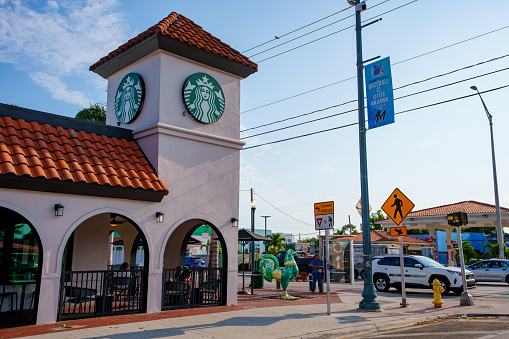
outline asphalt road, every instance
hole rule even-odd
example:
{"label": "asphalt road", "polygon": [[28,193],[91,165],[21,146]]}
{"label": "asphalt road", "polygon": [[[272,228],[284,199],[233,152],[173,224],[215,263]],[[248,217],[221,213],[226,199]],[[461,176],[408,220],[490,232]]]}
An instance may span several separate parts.
{"label": "asphalt road", "polygon": [[[509,338],[509,313],[506,317],[475,317],[453,318],[431,323],[420,324],[390,331],[380,331],[366,335],[356,336],[351,338],[390,338],[427,339],[431,337],[435,339],[469,338]],[[493,299],[509,301],[509,284],[505,283],[477,283],[477,288],[468,290],[474,300],[486,300]],[[406,289],[408,303],[411,303],[412,298],[425,298],[429,299],[432,295],[432,291],[424,289]],[[393,296],[398,299],[402,295],[393,288],[387,292],[377,292],[377,295],[384,296]],[[443,296],[444,302],[456,302],[460,297],[453,295]]]}
{"label": "asphalt road", "polygon": [[509,318],[501,317],[496,318],[461,318],[450,319],[430,324],[412,326],[401,329],[389,331],[382,331],[361,336],[353,337],[366,339],[371,338],[398,338],[421,339],[428,339],[431,337],[435,339],[472,338],[509,338]]}
{"label": "asphalt road", "polygon": [[[468,292],[473,296],[475,304],[475,298],[488,298],[507,299],[509,303],[509,284],[505,283],[494,282],[490,283],[484,282],[478,282],[475,289],[469,289]],[[407,298],[417,298],[422,297],[428,298],[433,295],[432,290],[430,289],[414,289],[410,288],[406,290]],[[388,296],[401,297],[401,293],[392,287],[388,292],[375,292],[381,296]],[[442,296],[443,300],[454,299],[460,298],[460,297],[450,294],[446,296]]]}

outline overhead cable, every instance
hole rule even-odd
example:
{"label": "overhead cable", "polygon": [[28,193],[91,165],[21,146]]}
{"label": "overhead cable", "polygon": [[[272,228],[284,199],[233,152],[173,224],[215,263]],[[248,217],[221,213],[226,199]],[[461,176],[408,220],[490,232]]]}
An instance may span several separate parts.
{"label": "overhead cable", "polygon": [[299,222],[309,226],[314,226],[314,225],[307,223],[296,218],[292,216],[281,210],[269,202],[257,193],[255,193],[255,194],[272,207],[283,214]]}
{"label": "overhead cable", "polygon": [[[239,114],[242,114],[262,108],[271,105],[294,98],[303,95],[322,89],[356,78],[356,76],[348,78],[325,85],[314,89],[310,90],[285,98],[250,109],[244,111]],[[482,34],[468,39],[439,48],[416,56],[396,62],[391,64],[391,66],[397,65],[423,56],[440,51],[444,49],[452,47],[457,45],[486,35],[491,34],[509,27],[509,25],[498,29],[488,32]],[[487,62],[493,61],[497,59],[496,57],[495,59],[486,61]],[[506,55],[499,58],[502,58],[508,56]],[[486,63],[482,61],[479,65],[483,63]]]}
{"label": "overhead cable", "polygon": [[[321,40],[323,39],[344,31],[350,28],[356,27],[354,26],[356,25],[352,25],[345,28],[326,35],[306,43],[282,52],[266,58],[262,60],[258,61],[256,61],[258,64],[276,57],[285,54],[289,52],[300,48]],[[416,2],[419,0],[414,0],[412,1],[395,8],[380,14],[376,16],[376,17],[387,14],[411,4]],[[375,19],[375,17],[372,17],[372,18],[364,20],[361,22],[366,22]]]}
{"label": "overhead cable", "polygon": [[[255,148],[271,144],[273,144],[300,138],[317,134],[324,133],[330,131],[344,128],[356,125],[358,125],[358,121],[354,123],[348,124],[314,132],[283,139],[256,145],[247,147],[242,150],[245,150]],[[401,114],[413,111],[443,104],[463,99],[478,95],[477,93],[472,94],[447,100],[426,105],[415,108],[410,109],[396,113],[395,115]],[[502,89],[509,87],[509,85],[503,86],[481,92],[482,94]]]}
{"label": "overhead cable", "polygon": [[[357,111],[357,108],[349,110],[315,119],[303,122],[296,124],[283,127],[244,137],[241,138],[241,140],[247,139],[258,136],[275,132],[287,129],[318,121]],[[394,100],[398,100],[404,98],[428,92],[446,87],[467,81],[504,71],[509,70],[509,67],[490,72],[457,81],[435,87],[428,89],[408,94],[400,97],[394,98]],[[326,110],[334,106],[330,106],[330,107],[322,109],[322,111]],[[307,113],[308,115],[313,113]],[[339,104],[335,106],[340,106]],[[404,86],[399,88],[406,87]],[[356,100],[352,100],[355,102]],[[349,101],[349,103],[353,101]]]}

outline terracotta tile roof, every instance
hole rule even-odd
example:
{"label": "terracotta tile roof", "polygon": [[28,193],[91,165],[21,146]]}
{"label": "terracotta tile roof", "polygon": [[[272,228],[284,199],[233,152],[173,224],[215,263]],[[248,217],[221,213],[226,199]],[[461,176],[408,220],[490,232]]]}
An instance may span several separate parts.
{"label": "terracotta tile roof", "polygon": [[200,26],[182,15],[172,12],[170,15],[129,41],[108,54],[90,67],[90,72],[99,66],[110,60],[134,46],[156,34],[160,34],[214,54],[257,70],[257,64],[251,61],[245,56],[206,31]]}
{"label": "terracotta tile roof", "polygon": [[22,119],[15,120],[9,117],[0,117],[0,174],[91,184],[106,186],[140,189],[168,193],[168,190],[162,181],[158,179],[154,170],[136,142],[123,139],[57,127],[35,122],[27,122]]}
{"label": "terracotta tile roof", "polygon": [[[387,232],[382,230],[373,230],[370,232],[371,236],[371,243],[382,242],[395,242],[400,240],[396,238],[389,239],[387,235]],[[352,239],[354,243],[363,243],[362,233],[358,233],[351,236],[333,236],[333,239],[345,239],[343,240]],[[425,240],[409,236],[403,236],[403,243],[417,243],[428,244]]]}
{"label": "terracotta tile roof", "polygon": [[[475,201],[464,201],[462,202],[439,206],[410,212],[407,216],[407,222],[409,217],[444,216],[451,213],[456,212],[464,212],[468,214],[475,214],[494,213],[496,212],[495,205],[488,204]],[[500,207],[500,212],[509,212],[509,208]],[[380,220],[380,222],[392,222],[392,219],[383,219],[385,220]]]}

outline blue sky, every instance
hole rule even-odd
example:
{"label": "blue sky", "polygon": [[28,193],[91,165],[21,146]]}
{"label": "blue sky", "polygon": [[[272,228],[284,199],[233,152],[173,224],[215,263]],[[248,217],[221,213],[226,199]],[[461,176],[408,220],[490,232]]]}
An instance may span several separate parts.
{"label": "blue sky", "polygon": [[[85,105],[106,102],[106,81],[88,70],[89,66],[117,47],[174,11],[186,16],[211,33],[241,52],[268,41],[281,38],[244,53],[259,64],[259,72],[242,81],[241,104],[241,130],[325,108],[356,99],[357,80],[349,80],[262,108],[258,107],[355,76],[355,41],[353,10],[349,9],[291,34],[286,33],[347,8],[346,1],[196,1],[56,1],[0,0],[0,102],[72,117]],[[494,203],[488,122],[478,97],[468,98],[397,115],[395,124],[367,131],[370,204],[378,210],[395,187],[400,188],[420,209],[467,200]],[[509,2],[501,0],[487,2],[468,0],[368,0],[368,10],[362,14],[363,19],[382,17],[382,21],[363,29],[363,51],[365,60],[378,55],[391,58],[393,83],[396,88],[509,54],[507,19]],[[257,228],[263,226],[261,215],[269,215],[268,224],[273,231],[301,234],[314,233],[313,202],[335,200],[335,223],[339,226],[346,224],[350,214],[354,225],[361,223],[354,206],[360,197],[358,129],[352,126],[295,140],[244,150],[241,157],[241,190],[253,187],[257,195]],[[509,134],[504,130],[509,124],[508,104],[509,87],[482,95],[493,117],[501,205],[509,208]],[[470,86],[475,85],[482,91],[508,85],[508,70],[394,101],[395,111],[399,112],[472,94]],[[396,90],[395,98],[470,78],[509,67],[509,56]],[[296,127],[245,139],[247,147],[357,122],[357,114],[353,112]],[[243,137],[353,109],[357,104],[350,103],[290,121],[244,132]],[[249,227],[249,193],[243,190],[240,194],[240,227]],[[290,40],[325,25],[329,26],[295,40]],[[293,48],[297,49],[267,60],[262,60]],[[252,55],[282,43],[286,44],[257,55]],[[309,42],[331,34],[316,42]]]}

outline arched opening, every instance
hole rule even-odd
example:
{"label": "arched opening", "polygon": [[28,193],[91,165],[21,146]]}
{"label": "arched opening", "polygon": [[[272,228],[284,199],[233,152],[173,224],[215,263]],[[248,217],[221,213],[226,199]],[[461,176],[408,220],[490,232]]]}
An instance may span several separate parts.
{"label": "arched opening", "polygon": [[[221,233],[215,226],[203,220],[194,219],[185,222],[178,226],[169,238],[165,248],[164,258],[163,291],[162,309],[210,305],[226,305],[226,295],[228,260],[228,249]],[[195,232],[208,228],[208,233],[201,233],[201,246],[206,248],[206,255],[191,255],[190,250],[200,240],[200,235]]]}
{"label": "arched opening", "polygon": [[0,207],[0,328],[35,324],[38,305],[43,252],[40,238],[35,229],[26,218],[18,213],[6,208]]}
{"label": "arched opening", "polygon": [[[148,260],[149,252],[145,236],[137,224],[128,218],[118,214],[104,213],[92,217],[84,221],[75,229],[67,242],[62,260],[62,269],[58,315],[58,320],[118,314],[146,312],[146,301],[148,274],[147,269],[136,259]],[[141,250],[144,254],[136,255]],[[120,250],[121,254],[113,254]]]}

